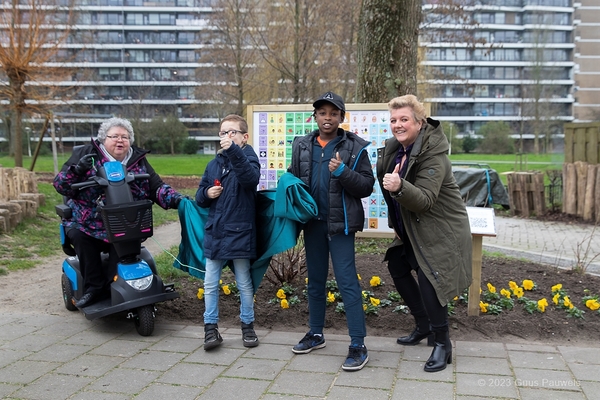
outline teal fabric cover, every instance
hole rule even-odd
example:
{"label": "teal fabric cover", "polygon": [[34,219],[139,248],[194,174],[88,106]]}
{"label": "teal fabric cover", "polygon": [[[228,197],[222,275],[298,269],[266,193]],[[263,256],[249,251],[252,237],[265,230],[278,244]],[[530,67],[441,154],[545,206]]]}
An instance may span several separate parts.
{"label": "teal fabric cover", "polygon": [[204,279],[206,261],[205,261],[203,244],[204,238],[204,229],[208,216],[209,209],[200,207],[197,205],[196,201],[183,197],[177,209],[181,226],[181,242],[179,246],[179,254],[173,264],[174,267],[182,270],[197,278]]}
{"label": "teal fabric cover", "polygon": [[[251,261],[251,274],[255,293],[261,283],[273,256],[289,249],[296,245],[303,224],[316,216],[318,211],[316,203],[309,193],[308,188],[302,181],[290,173],[285,173],[280,178],[276,189],[258,191],[256,204],[257,232],[257,250],[258,258]],[[208,213],[208,209],[204,209],[196,205],[194,201],[182,199],[179,209],[182,237],[179,252],[179,261],[174,261],[174,266],[204,280],[205,261],[203,251],[203,245],[204,227]],[[190,269],[181,264],[186,264],[195,267],[201,265],[201,272],[194,269]]]}

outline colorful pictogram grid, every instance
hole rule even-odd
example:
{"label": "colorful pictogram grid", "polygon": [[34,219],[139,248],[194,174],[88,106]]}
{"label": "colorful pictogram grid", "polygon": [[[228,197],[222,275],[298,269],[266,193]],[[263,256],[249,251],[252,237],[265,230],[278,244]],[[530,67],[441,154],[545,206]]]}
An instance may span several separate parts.
{"label": "colorful pictogram grid", "polygon": [[[291,150],[294,137],[305,135],[316,129],[317,125],[312,115],[312,111],[292,112],[254,112],[253,120],[255,133],[253,143],[258,155],[261,166],[261,177],[259,183],[259,190],[272,189],[276,188],[278,179],[286,172],[291,160]],[[388,110],[366,111],[356,111],[348,110],[341,128],[354,133],[371,143],[367,148],[374,175],[377,156],[377,148],[382,147],[386,139],[390,137],[389,114]],[[378,184],[376,183],[373,188],[373,194],[368,198],[362,200],[365,211],[365,230],[379,230],[388,231],[387,214],[387,207]]]}

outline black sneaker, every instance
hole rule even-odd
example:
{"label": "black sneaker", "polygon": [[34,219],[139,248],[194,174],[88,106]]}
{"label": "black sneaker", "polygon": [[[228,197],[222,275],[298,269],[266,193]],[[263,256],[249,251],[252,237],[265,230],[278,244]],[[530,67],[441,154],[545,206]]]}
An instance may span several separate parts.
{"label": "black sneaker", "polygon": [[205,332],[204,349],[205,351],[210,350],[220,345],[223,341],[223,340],[218,330],[217,324],[205,324]]}
{"label": "black sneaker", "polygon": [[342,366],[343,370],[350,371],[354,371],[361,370],[367,363],[369,361],[367,348],[364,345],[358,346],[351,345],[349,348],[349,352],[346,360]]}
{"label": "black sneaker", "polygon": [[300,340],[298,344],[293,347],[292,351],[297,354],[303,354],[308,353],[315,349],[324,348],[326,345],[324,335],[317,335],[312,333],[314,332],[310,331]]}
{"label": "black sneaker", "polygon": [[253,323],[252,321],[250,324],[246,324],[242,323],[241,325],[242,333],[243,345],[246,347],[255,347],[259,345],[259,341],[257,336],[254,330]]}

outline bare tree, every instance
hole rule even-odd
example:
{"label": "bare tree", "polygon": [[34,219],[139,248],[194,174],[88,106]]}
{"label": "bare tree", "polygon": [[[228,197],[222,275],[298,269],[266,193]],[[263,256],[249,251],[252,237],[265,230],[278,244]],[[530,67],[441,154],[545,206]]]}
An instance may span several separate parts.
{"label": "bare tree", "polygon": [[341,23],[343,15],[346,11],[347,3],[337,0],[326,2],[310,0],[289,0],[279,2],[261,1],[253,35],[254,44],[260,51],[265,71],[271,76],[271,85],[274,89],[273,101],[288,103],[302,103],[312,99],[325,90],[338,90],[342,80],[339,75],[339,66],[343,61],[343,45],[352,41],[340,39],[342,33],[351,31],[348,26]]}
{"label": "bare tree", "polygon": [[422,0],[363,0],[359,25],[357,62],[358,67],[357,100],[361,102],[386,102],[391,98],[409,93],[417,94],[418,46],[419,25],[421,21]]}
{"label": "bare tree", "polygon": [[257,0],[220,0],[215,6],[216,11],[210,21],[215,28],[212,48],[202,51],[202,59],[210,62],[215,66],[209,85],[200,87],[198,91],[200,97],[215,98],[221,102],[218,106],[218,114],[226,114],[232,112],[239,115],[243,114],[245,104],[252,101],[258,95],[264,83],[260,81],[257,62],[260,58],[251,40],[251,31],[255,22],[251,15],[258,5]]}
{"label": "bare tree", "polygon": [[49,107],[46,101],[58,97],[71,88],[57,83],[71,80],[72,71],[62,65],[57,60],[64,60],[69,57],[62,47],[71,33],[74,19],[73,4],[66,6],[57,6],[55,2],[44,0],[11,0],[0,5],[1,12],[0,21],[2,28],[0,32],[0,68],[4,75],[0,79],[0,98],[8,99],[8,108],[11,115],[11,131],[9,139],[12,152],[15,158],[15,166],[23,167],[22,150],[22,119],[24,115],[36,114],[45,114]]}

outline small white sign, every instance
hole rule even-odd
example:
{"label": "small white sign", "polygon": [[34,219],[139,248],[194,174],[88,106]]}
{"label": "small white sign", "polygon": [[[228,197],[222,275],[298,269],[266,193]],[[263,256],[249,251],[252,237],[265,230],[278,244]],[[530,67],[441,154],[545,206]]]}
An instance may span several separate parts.
{"label": "small white sign", "polygon": [[470,227],[472,234],[476,234],[488,236],[496,236],[495,225],[495,214],[493,208],[475,207],[466,207],[469,219]]}

